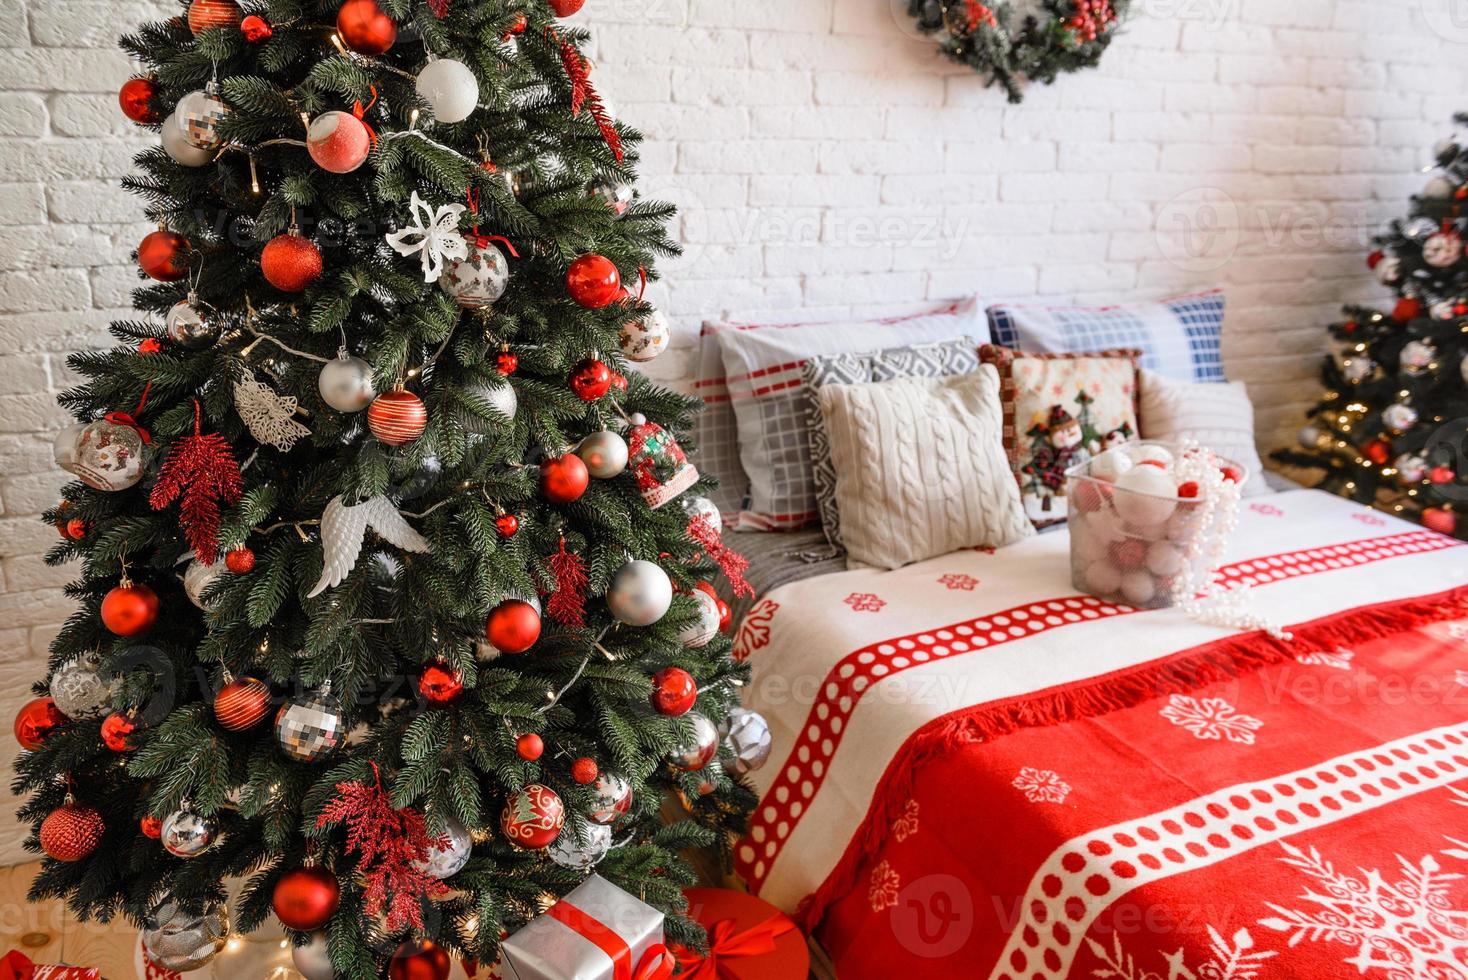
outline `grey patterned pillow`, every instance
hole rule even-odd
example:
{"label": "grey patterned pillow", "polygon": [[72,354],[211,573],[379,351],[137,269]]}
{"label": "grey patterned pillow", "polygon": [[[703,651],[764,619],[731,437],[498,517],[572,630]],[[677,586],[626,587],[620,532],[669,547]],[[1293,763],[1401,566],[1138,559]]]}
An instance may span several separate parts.
{"label": "grey patterned pillow", "polygon": [[966,374],[978,371],[977,341],[965,339],[886,349],[862,353],[837,354],[808,359],[803,368],[814,480],[820,518],[827,540],[838,548],[844,548],[840,530],[840,515],[836,495],[836,475],[831,454],[828,432],[820,406],[820,388],[827,384],[860,384],[912,377],[935,378]]}

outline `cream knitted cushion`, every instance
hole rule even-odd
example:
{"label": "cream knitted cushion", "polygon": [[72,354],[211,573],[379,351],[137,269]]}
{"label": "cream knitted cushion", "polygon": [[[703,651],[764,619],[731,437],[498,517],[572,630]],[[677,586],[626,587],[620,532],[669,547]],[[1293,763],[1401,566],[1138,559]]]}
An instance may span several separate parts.
{"label": "cream knitted cushion", "polygon": [[1242,490],[1245,497],[1271,492],[1264,478],[1264,469],[1255,444],[1254,408],[1243,382],[1217,383],[1182,383],[1145,370],[1141,374],[1140,421],[1141,436],[1145,439],[1172,442],[1190,439],[1247,468],[1249,476]]}
{"label": "cream knitted cushion", "polygon": [[1035,533],[1025,513],[1001,440],[1002,415],[997,372],[985,365],[976,373],[951,378],[910,378],[861,385],[827,385],[820,390],[820,405],[829,434],[844,539],[851,563],[892,569],[967,547],[1005,545]]}

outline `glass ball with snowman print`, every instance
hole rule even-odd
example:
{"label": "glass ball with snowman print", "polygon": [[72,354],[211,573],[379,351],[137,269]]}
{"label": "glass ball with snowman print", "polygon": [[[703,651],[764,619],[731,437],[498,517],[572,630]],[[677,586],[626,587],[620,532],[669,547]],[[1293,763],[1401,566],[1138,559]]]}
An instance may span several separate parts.
{"label": "glass ball with snowman print", "polygon": [[1411,428],[1418,421],[1419,415],[1415,409],[1405,403],[1394,403],[1383,410],[1382,415],[1383,424],[1389,429],[1397,433],[1401,433]]}
{"label": "glass ball with snowman print", "polygon": [[102,677],[95,659],[91,656],[76,658],[58,667],[49,680],[48,689],[56,707],[70,719],[83,719],[100,717],[111,705],[113,684]]}
{"label": "glass ball with snowman print", "polygon": [[647,315],[624,322],[619,332],[619,347],[623,354],[633,362],[644,363],[652,360],[667,349],[671,341],[671,327],[661,310],[654,308]]}
{"label": "glass ball with snowman print", "polygon": [[435,841],[428,849],[424,858],[413,862],[415,869],[436,879],[443,880],[456,874],[469,862],[473,844],[469,830],[456,819],[450,818],[444,822],[441,832],[434,834],[430,832]]}
{"label": "glass ball with snowman print", "polygon": [[585,840],[578,838],[578,832],[569,828],[565,829],[547,849],[547,854],[555,864],[574,870],[587,871],[594,867],[604,858],[611,848],[613,840],[612,828],[604,824],[589,821],[580,828]]}
{"label": "glass ball with snowman print", "polygon": [[471,237],[468,242],[468,250],[466,258],[448,261],[438,281],[441,289],[463,309],[482,309],[490,306],[505,293],[510,275],[507,259],[491,241]]}
{"label": "glass ball with snowman print", "polygon": [[1399,358],[1401,369],[1411,375],[1418,375],[1429,369],[1437,356],[1437,352],[1434,346],[1427,342],[1419,340],[1412,340],[1403,346]]}
{"label": "glass ball with snowman print", "polygon": [[63,429],[53,444],[53,455],[58,466],[77,477],[90,488],[103,491],[121,491],[136,485],[143,477],[149,455],[149,443],[144,439],[142,429],[128,417],[110,415],[88,423],[76,423]]}
{"label": "glass ball with snowman print", "polygon": [[1454,265],[1462,258],[1464,249],[1463,240],[1455,231],[1440,231],[1427,238],[1423,245],[1423,259],[1430,266],[1441,269]]}
{"label": "glass ball with snowman print", "polygon": [[679,639],[685,648],[700,649],[708,645],[718,633],[721,616],[716,599],[701,589],[694,589],[691,594],[698,608],[696,617],[679,630]]}

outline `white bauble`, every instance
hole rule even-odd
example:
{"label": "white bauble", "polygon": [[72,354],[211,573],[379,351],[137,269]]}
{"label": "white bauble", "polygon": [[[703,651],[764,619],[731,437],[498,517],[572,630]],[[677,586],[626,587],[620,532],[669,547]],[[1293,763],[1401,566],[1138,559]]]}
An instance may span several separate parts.
{"label": "white bauble", "polygon": [[416,869],[434,878],[441,880],[451,877],[459,872],[469,860],[472,850],[472,841],[469,831],[458,820],[451,818],[445,822],[441,835],[444,840],[443,846],[430,846],[425,860],[413,862]]}
{"label": "white bauble", "polygon": [[1128,602],[1136,606],[1144,606],[1153,601],[1157,593],[1157,584],[1152,576],[1148,572],[1140,570],[1132,570],[1123,576],[1121,586],[1121,592]]}
{"label": "white bauble", "polygon": [[1450,300],[1440,300],[1433,303],[1429,308],[1429,312],[1432,318],[1440,320],[1447,320],[1456,317],[1455,308],[1456,304]]}
{"label": "white bauble", "polygon": [[1414,340],[1404,345],[1400,353],[1400,365],[1404,371],[1415,374],[1428,369],[1436,358],[1437,352],[1433,345],[1424,341]]}
{"label": "white bauble", "polygon": [[1367,379],[1374,373],[1376,366],[1372,359],[1364,355],[1357,354],[1351,357],[1342,363],[1342,372],[1347,381],[1353,383],[1359,383]]}
{"label": "white bauble", "polygon": [[1402,275],[1402,260],[1394,255],[1385,255],[1374,269],[1377,278],[1384,285],[1390,285],[1400,280]]}
{"label": "white bauble", "polygon": [[717,635],[721,618],[716,600],[702,589],[695,589],[692,594],[699,607],[698,617],[680,630],[679,638],[685,648],[703,648]]}
{"label": "white bauble", "polygon": [[1170,474],[1155,466],[1137,466],[1118,477],[1113,502],[1116,511],[1129,523],[1139,526],[1153,526],[1165,523],[1177,508],[1177,484]]}
{"label": "white bauble", "polygon": [[1150,443],[1135,443],[1127,446],[1126,451],[1133,464],[1138,465],[1145,463],[1161,463],[1165,467],[1171,466],[1174,460],[1172,452],[1163,446]]}
{"label": "white bauble", "polygon": [[445,265],[438,281],[440,288],[462,308],[475,309],[489,307],[505,293],[510,275],[507,259],[492,242],[481,246],[471,239],[465,258],[451,260]]}
{"label": "white bauble", "polygon": [[292,947],[292,962],[296,969],[307,980],[333,980],[335,973],[330,960],[327,935],[323,930],[311,933],[308,944]]}
{"label": "white bauble", "polygon": [[629,449],[625,440],[617,433],[606,430],[587,435],[576,447],[575,453],[586,465],[590,476],[599,479],[612,479],[624,472],[629,461]]}
{"label": "white bauble", "polygon": [[1180,507],[1167,522],[1164,529],[1168,540],[1184,545],[1188,544],[1201,528],[1203,517],[1203,508],[1195,506]]}
{"label": "white bauble", "polygon": [[1396,432],[1402,432],[1412,427],[1418,421],[1419,415],[1415,409],[1403,403],[1394,403],[1383,410],[1382,419],[1387,428]]}
{"label": "white bauble", "polygon": [[211,607],[202,599],[203,595],[208,589],[226,570],[223,560],[207,565],[195,559],[190,561],[183,575],[183,585],[187,596],[196,607],[202,610],[209,611]]}
{"label": "white bauble", "polygon": [[1393,465],[1397,469],[1400,480],[1404,483],[1417,483],[1427,478],[1429,468],[1427,460],[1420,455],[1405,453],[1396,458]]}
{"label": "white bauble", "polygon": [[1423,245],[1423,259],[1429,265],[1435,268],[1446,268],[1457,263],[1464,253],[1463,240],[1454,232],[1439,232],[1429,237]]}
{"label": "white bauble", "polygon": [[318,388],[322,398],[331,408],[344,413],[356,412],[366,408],[376,396],[372,366],[360,357],[345,356],[343,351],[338,357],[324,364],[318,379]]}
{"label": "white bauble", "polygon": [[162,147],[173,160],[183,166],[192,167],[202,167],[213,161],[215,151],[195,146],[186,139],[174,116],[170,115],[163,123],[161,133]]}
{"label": "white bauble", "polygon": [[1429,199],[1446,200],[1451,198],[1456,190],[1456,184],[1446,176],[1439,174],[1431,178],[1425,186],[1422,192],[1422,196]]}
{"label": "white bauble", "polygon": [[1118,447],[1094,458],[1091,462],[1089,470],[1089,475],[1098,480],[1114,483],[1119,476],[1133,468],[1134,464],[1125,447]]}
{"label": "white bauble", "polygon": [[94,661],[89,658],[77,658],[58,667],[49,680],[48,689],[56,707],[70,719],[97,718],[110,707],[112,696],[112,685],[102,678]]}
{"label": "white bauble", "polygon": [[1122,580],[1122,572],[1107,559],[1099,559],[1087,565],[1084,571],[1085,586],[1091,594],[1103,597],[1113,595],[1119,590]]}
{"label": "white bauble", "polygon": [[595,867],[605,856],[612,846],[613,834],[610,826],[592,822],[585,825],[586,839],[584,843],[577,840],[577,835],[569,828],[560,834],[547,850],[548,856],[558,865],[571,869],[585,871]]}
{"label": "white bauble", "polygon": [[1305,425],[1299,432],[1297,439],[1302,448],[1310,450],[1318,450],[1324,448],[1329,441],[1326,435],[1319,427],[1312,425]]}
{"label": "white bauble", "polygon": [[619,345],[622,352],[629,360],[636,362],[649,362],[667,349],[671,340],[671,329],[665,316],[660,310],[655,309],[642,319],[629,321],[623,325],[619,334]]}
{"label": "white bauble", "polygon": [[1082,569],[1091,562],[1106,556],[1109,551],[1109,543],[1099,534],[1093,532],[1092,527],[1095,522],[1089,518],[1080,522],[1075,516],[1069,520],[1072,554]]}
{"label": "white bauble", "polygon": [[1154,541],[1148,548],[1146,558],[1147,569],[1154,575],[1160,578],[1167,579],[1176,574],[1182,569],[1184,561],[1182,553],[1171,544],[1165,541]]}
{"label": "white bauble", "polygon": [[[505,378],[499,383],[482,382],[469,385],[466,389],[466,393],[470,393],[476,397],[485,401],[496,411],[512,422],[518,410],[518,397],[513,385]],[[467,431],[479,434],[487,434],[496,428],[494,423],[477,416],[465,416],[464,427]]]}
{"label": "white bauble", "polygon": [[642,627],[651,625],[661,619],[669,609],[673,595],[672,585],[665,571],[656,563],[643,560],[633,560],[623,565],[616,573],[606,598],[610,610],[615,618],[626,625]]}
{"label": "white bauble", "polygon": [[479,91],[477,80],[471,70],[459,61],[444,58],[430,61],[417,76],[416,89],[419,96],[429,103],[436,120],[446,123],[458,123],[469,117],[478,105]]}

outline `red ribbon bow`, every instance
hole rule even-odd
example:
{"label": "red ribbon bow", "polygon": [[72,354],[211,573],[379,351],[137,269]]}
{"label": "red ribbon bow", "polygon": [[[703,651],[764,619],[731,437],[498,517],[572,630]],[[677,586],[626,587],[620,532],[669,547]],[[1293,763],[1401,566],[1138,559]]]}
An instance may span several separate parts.
{"label": "red ribbon bow", "polygon": [[360,100],[354,100],[353,115],[361,121],[369,136],[370,143],[375,147],[378,141],[378,135],[370,124],[365,119],[365,113],[373,107],[378,100],[379,95],[376,86],[372,85],[369,89],[373,98],[364,106]]}
{"label": "red ribbon bow", "polygon": [[11,950],[0,961],[0,980],[99,980],[101,972],[92,968],[38,965],[18,950]]}
{"label": "red ribbon bow", "polygon": [[563,899],[551,907],[546,914],[570,928],[597,946],[614,962],[614,980],[669,980],[673,974],[674,958],[666,946],[660,943],[652,945],[634,967],[632,960],[632,951],[620,935],[582,910]]}
{"label": "red ribbon bow", "polygon": [[685,972],[679,973],[679,980],[739,980],[727,960],[738,958],[769,955],[776,950],[776,939],[794,930],[794,921],[778,912],[759,924],[739,933],[735,932],[736,924],[733,919],[718,920],[709,931],[709,955],[703,957],[684,949],[677,956],[678,962]]}
{"label": "red ribbon bow", "polygon": [[[150,433],[137,421],[133,415],[125,412],[114,411],[105,414],[104,419],[109,422],[134,429],[139,435],[145,445],[151,443]],[[0,980],[4,980],[3,976],[0,976]]]}

